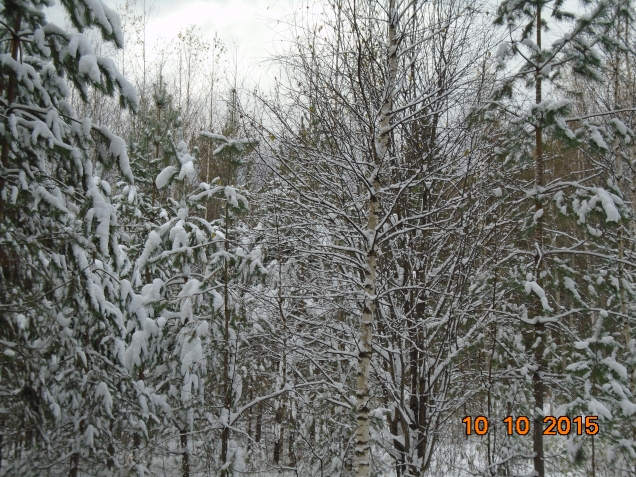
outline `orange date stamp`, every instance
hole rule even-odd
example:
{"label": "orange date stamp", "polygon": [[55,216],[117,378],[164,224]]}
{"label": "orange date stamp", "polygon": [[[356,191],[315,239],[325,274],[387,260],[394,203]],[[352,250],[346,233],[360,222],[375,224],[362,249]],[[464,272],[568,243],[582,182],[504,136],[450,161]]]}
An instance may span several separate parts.
{"label": "orange date stamp", "polygon": [[[556,417],[552,416],[544,416],[543,423],[548,425],[543,430],[543,435],[568,435],[572,432],[576,432],[577,435],[596,435],[600,429],[598,422],[598,416],[579,416],[572,418],[565,416]],[[506,427],[507,435],[517,434],[524,435],[528,434],[531,428],[531,420],[526,416],[520,416],[516,418],[509,416],[502,420]],[[473,419],[470,415],[461,420],[465,425],[465,431],[466,435],[470,435],[474,433],[478,435],[485,435],[489,429],[489,420],[484,416],[478,416]]]}

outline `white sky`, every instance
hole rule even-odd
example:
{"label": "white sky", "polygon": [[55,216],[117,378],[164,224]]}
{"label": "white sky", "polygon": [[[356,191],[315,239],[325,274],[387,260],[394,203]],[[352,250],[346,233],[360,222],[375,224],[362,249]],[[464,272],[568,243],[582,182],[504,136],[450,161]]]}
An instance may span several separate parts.
{"label": "white sky", "polygon": [[[152,62],[152,50],[157,41],[165,42],[174,39],[179,32],[194,24],[199,27],[199,32],[210,44],[216,32],[227,48],[229,55],[233,56],[235,50],[240,69],[244,74],[249,71],[259,76],[268,69],[265,65],[257,66],[258,62],[268,56],[268,52],[277,49],[276,42],[280,42],[280,37],[277,33],[283,26],[283,22],[277,23],[292,11],[294,5],[298,6],[300,0],[146,0],[148,4],[154,2],[157,6],[151,17],[147,30],[148,59]],[[60,2],[56,0],[56,5],[47,11],[49,20],[63,27],[67,24]],[[102,0],[113,9],[124,4],[125,0]],[[144,0],[136,0],[141,5]]]}

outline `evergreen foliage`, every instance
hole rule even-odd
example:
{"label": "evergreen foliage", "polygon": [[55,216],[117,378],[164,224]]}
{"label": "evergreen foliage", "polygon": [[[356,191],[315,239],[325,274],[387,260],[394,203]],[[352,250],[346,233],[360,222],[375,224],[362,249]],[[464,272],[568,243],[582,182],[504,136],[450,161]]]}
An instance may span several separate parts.
{"label": "evergreen foliage", "polygon": [[[223,91],[222,44],[215,38],[209,65],[201,61],[208,45],[192,25],[160,49],[156,65],[147,61],[146,31],[152,12],[128,0],[120,15],[100,0],[61,0],[70,23],[69,31],[46,21],[51,0],[5,0],[0,13],[0,476],[196,476],[280,475],[357,477],[492,476],[504,475],[629,477],[636,467],[636,394],[634,157],[636,85],[632,77],[634,8],[629,0],[584,0],[577,12],[564,0],[504,0],[497,5],[466,0],[332,0],[314,5],[324,15],[298,15],[290,49],[278,57],[274,92],[246,92],[235,75]],[[544,435],[550,416],[570,418],[569,435]],[[463,418],[488,417],[489,432],[466,435]],[[576,433],[576,417],[598,416],[598,434]],[[528,416],[529,432],[506,432],[505,417]],[[117,70],[118,60],[136,82],[139,91]],[[132,29],[136,43],[122,48]]]}

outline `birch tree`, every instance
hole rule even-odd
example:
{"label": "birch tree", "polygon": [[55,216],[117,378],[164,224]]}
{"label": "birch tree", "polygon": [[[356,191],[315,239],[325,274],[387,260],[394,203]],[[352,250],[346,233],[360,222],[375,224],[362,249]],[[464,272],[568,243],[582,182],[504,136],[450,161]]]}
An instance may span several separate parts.
{"label": "birch tree", "polygon": [[[355,450],[352,465],[354,475],[369,475],[373,458],[378,471],[393,459],[400,473],[426,472],[443,419],[448,419],[458,401],[444,409],[424,397],[440,384],[441,400],[447,389],[443,383],[448,377],[458,349],[430,360],[426,357],[426,340],[417,337],[426,324],[447,319],[441,303],[436,312],[432,295],[428,310],[419,294],[427,273],[448,271],[450,278],[439,290],[442,295],[468,288],[468,282],[456,281],[463,270],[458,265],[472,251],[460,244],[457,255],[441,251],[448,243],[437,242],[432,250],[423,248],[409,251],[424,233],[433,237],[436,223],[448,226],[444,233],[462,229],[462,213],[475,213],[468,208],[458,213],[469,196],[454,192],[471,174],[466,172],[477,165],[464,153],[467,138],[446,131],[443,123],[461,117],[451,96],[460,101],[461,77],[475,63],[460,55],[437,63],[426,54],[454,55],[452,44],[468,51],[459,18],[470,12],[462,2],[446,8],[437,2],[428,9],[418,2],[338,2],[326,14],[341,21],[320,33],[327,25],[309,25],[303,42],[294,43],[295,51],[280,59],[289,75],[280,87],[296,106],[281,110],[268,103],[278,127],[269,134],[272,147],[263,157],[288,190],[284,201],[302,209],[304,229],[313,232],[302,237],[297,252],[303,253],[322,268],[318,278],[328,292],[322,301],[339,321],[334,324],[350,337],[326,353],[355,357],[356,381],[339,379],[335,368],[321,370],[334,386],[341,386],[349,392],[333,391],[356,418]],[[381,432],[372,440],[370,419],[374,419]],[[416,360],[400,369],[400,364],[413,350]],[[399,375],[407,371],[417,384],[415,388]],[[426,266],[415,265],[427,261],[426,253],[439,254]],[[438,363],[441,369],[423,369],[423,363]],[[409,416],[421,404],[421,420]],[[443,338],[449,346],[458,336],[452,333]],[[431,389],[427,388],[421,373],[429,373]],[[463,158],[455,163],[446,163],[454,153]],[[430,69],[418,66],[419,61],[430,63]],[[461,312],[451,317],[461,321]],[[482,327],[482,317],[473,326]],[[412,406],[402,404],[411,398]]]}

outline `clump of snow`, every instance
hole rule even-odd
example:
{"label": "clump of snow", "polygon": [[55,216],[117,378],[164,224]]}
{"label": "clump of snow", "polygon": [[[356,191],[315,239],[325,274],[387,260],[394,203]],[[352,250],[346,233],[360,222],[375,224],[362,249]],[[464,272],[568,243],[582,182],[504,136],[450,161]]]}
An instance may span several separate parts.
{"label": "clump of snow", "polygon": [[165,187],[176,172],[176,168],[170,165],[165,168],[161,172],[157,177],[155,183],[158,189],[161,189]]}
{"label": "clump of snow", "polygon": [[181,373],[184,375],[192,368],[203,361],[203,350],[199,336],[185,342],[181,350]]}
{"label": "clump of snow", "polygon": [[139,322],[142,324],[142,328],[138,330],[133,334],[130,346],[125,350],[124,363],[127,370],[132,373],[134,367],[141,366],[142,360],[142,354],[145,355],[148,351],[148,341],[151,336],[155,336],[159,333],[160,329],[154,320],[149,318],[145,318]]}
{"label": "clump of snow", "polygon": [[616,207],[613,199],[608,192],[601,188],[597,188],[597,195],[600,199],[607,216],[606,221],[610,222],[611,221],[618,222],[621,218],[619,211]]}
{"label": "clump of snow", "polygon": [[120,137],[112,133],[107,126],[94,126],[92,127],[98,131],[110,142],[109,151],[114,157],[118,158],[118,164],[121,172],[131,184],[134,183],[134,179],[132,171],[130,167],[129,158],[127,154],[127,146],[124,140]]}
{"label": "clump of snow", "polygon": [[186,282],[182,289],[179,293],[177,297],[179,298],[190,297],[195,295],[200,292],[201,281],[192,278]]}
{"label": "clump of snow", "polygon": [[537,53],[540,53],[541,50],[537,44],[529,38],[526,38],[520,42],[532,50]]}
{"label": "clump of snow", "polygon": [[498,46],[496,54],[496,58],[503,59],[509,50],[509,46],[508,42],[503,42],[498,45]]}
{"label": "clump of snow", "polygon": [[112,418],[112,413],[111,413],[113,402],[112,397],[105,382],[100,382],[96,389],[95,394],[96,399],[102,397],[102,403],[106,410],[107,415]]}
{"label": "clump of snow", "polygon": [[126,101],[128,105],[132,106],[133,111],[137,111],[138,105],[138,98],[136,89],[132,83],[131,83],[120,73],[112,59],[107,57],[97,57],[97,63],[102,70],[106,71],[119,87],[121,95]]}
{"label": "clump of snow", "polygon": [[602,403],[593,397],[588,403],[588,408],[591,415],[607,418],[608,420],[612,420],[612,415],[609,409]]}
{"label": "clump of snow", "polygon": [[602,235],[602,231],[599,229],[597,229],[588,224],[587,227],[588,230],[590,234],[596,237],[601,237]]}
{"label": "clump of snow", "polygon": [[247,210],[249,208],[248,201],[243,195],[239,194],[235,188],[231,186],[226,186],[224,190],[227,202],[233,207],[239,208],[239,200]]}
{"label": "clump of snow", "polygon": [[122,48],[124,45],[124,37],[119,14],[114,10],[113,10],[106,5],[100,0],[101,7],[108,22],[112,30],[113,36],[118,47]]}
{"label": "clump of snow", "polygon": [[574,343],[575,348],[580,350],[588,348],[590,343],[586,340],[582,341],[578,341]]}
{"label": "clump of snow", "polygon": [[553,311],[553,309],[549,306],[548,302],[547,297],[543,289],[536,281],[532,280],[533,281],[525,281],[524,286],[527,294],[534,292],[540,299],[542,306],[545,311]]}
{"label": "clump of snow", "polygon": [[589,201],[583,200],[580,204],[575,200],[573,207],[579,217],[579,223],[585,223],[587,214],[593,210],[599,202],[600,202],[606,214],[606,221],[609,222],[613,221],[617,222],[621,220],[621,216],[615,204],[622,205],[623,201],[617,196],[606,191],[605,189],[599,187],[592,189],[595,195],[590,198]]}
{"label": "clump of snow", "polygon": [[191,322],[193,317],[193,310],[192,301],[189,297],[184,300],[182,300],[180,308],[180,318],[181,324],[183,324]]}
{"label": "clump of snow", "polygon": [[209,332],[210,329],[208,321],[201,321],[198,326],[196,332],[198,337],[202,337],[206,336]]}
{"label": "clump of snow", "polygon": [[256,139],[252,138],[231,139],[219,134],[202,131],[200,135],[209,139],[220,141],[222,144],[212,152],[213,155],[217,155],[226,149],[232,149],[241,152],[245,151],[248,147],[257,145],[260,142]]}
{"label": "clump of snow", "polygon": [[183,220],[181,220],[175,224],[175,225],[170,231],[169,237],[172,242],[172,250],[176,250],[182,247],[187,247],[189,244],[189,235],[184,228]]}
{"label": "clump of snow", "polygon": [[505,58],[509,51],[510,51],[509,44],[508,42],[504,42],[500,44],[499,44],[496,52],[496,56],[497,64],[501,67],[505,66]]}
{"label": "clump of snow", "polygon": [[591,131],[590,138],[596,145],[598,147],[601,149],[608,150],[608,146],[603,137],[598,127],[594,126],[589,126],[589,127]]}
{"label": "clump of snow", "polygon": [[563,278],[563,282],[566,289],[570,290],[575,297],[579,300],[581,300],[581,296],[576,288],[576,284],[575,283],[571,278],[567,276]]}
{"label": "clump of snow", "polygon": [[609,368],[617,374],[621,378],[625,380],[629,379],[628,378],[628,372],[626,368],[622,364],[618,363],[615,359],[609,356],[601,360],[601,363],[605,364]]}
{"label": "clump of snow", "polygon": [[39,198],[42,199],[50,205],[55,208],[61,212],[68,214],[69,212],[64,203],[63,204],[63,199],[58,198],[53,195],[42,186],[37,186],[34,192],[34,195]]}
{"label": "clump of snow", "polygon": [[108,247],[111,221],[115,215],[115,211],[113,206],[109,204],[104,196],[98,188],[94,177],[89,177],[88,180],[86,197],[92,199],[92,208],[87,211],[86,218],[87,226],[90,230],[94,218],[98,223],[95,230],[95,237],[99,240],[100,250],[104,255],[108,255]]}
{"label": "clump of snow", "polygon": [[149,234],[142,254],[137,261],[136,267],[139,269],[143,268],[146,264],[152,252],[161,245],[162,241],[161,235],[155,231],[151,231]]}
{"label": "clump of snow", "polygon": [[186,178],[187,176],[188,180],[193,181],[196,177],[196,173],[193,162],[191,161],[186,161],[182,166],[179,175],[179,180],[183,180],[185,176]]}
{"label": "clump of snow", "polygon": [[224,300],[222,296],[217,292],[214,290],[211,291],[213,298],[213,308],[215,312],[219,310],[224,304]]}
{"label": "clump of snow", "polygon": [[113,34],[113,29],[110,22],[105,13],[104,9],[105,5],[103,4],[101,0],[88,0],[86,3],[92,15],[91,16],[97,21],[101,28],[105,30],[109,34]]}
{"label": "clump of snow", "polygon": [[612,118],[610,122],[622,136],[627,136],[628,134],[629,129],[622,121],[617,118]]}
{"label": "clump of snow", "polygon": [[633,403],[627,399],[623,399],[620,404],[622,411],[625,416],[630,416],[636,413],[636,404]]}
{"label": "clump of snow", "polygon": [[209,198],[218,192],[224,191],[225,187],[219,186],[213,187],[211,188],[209,184],[205,183],[200,183],[200,187],[204,191],[190,196],[190,200],[197,201],[205,197]]}

